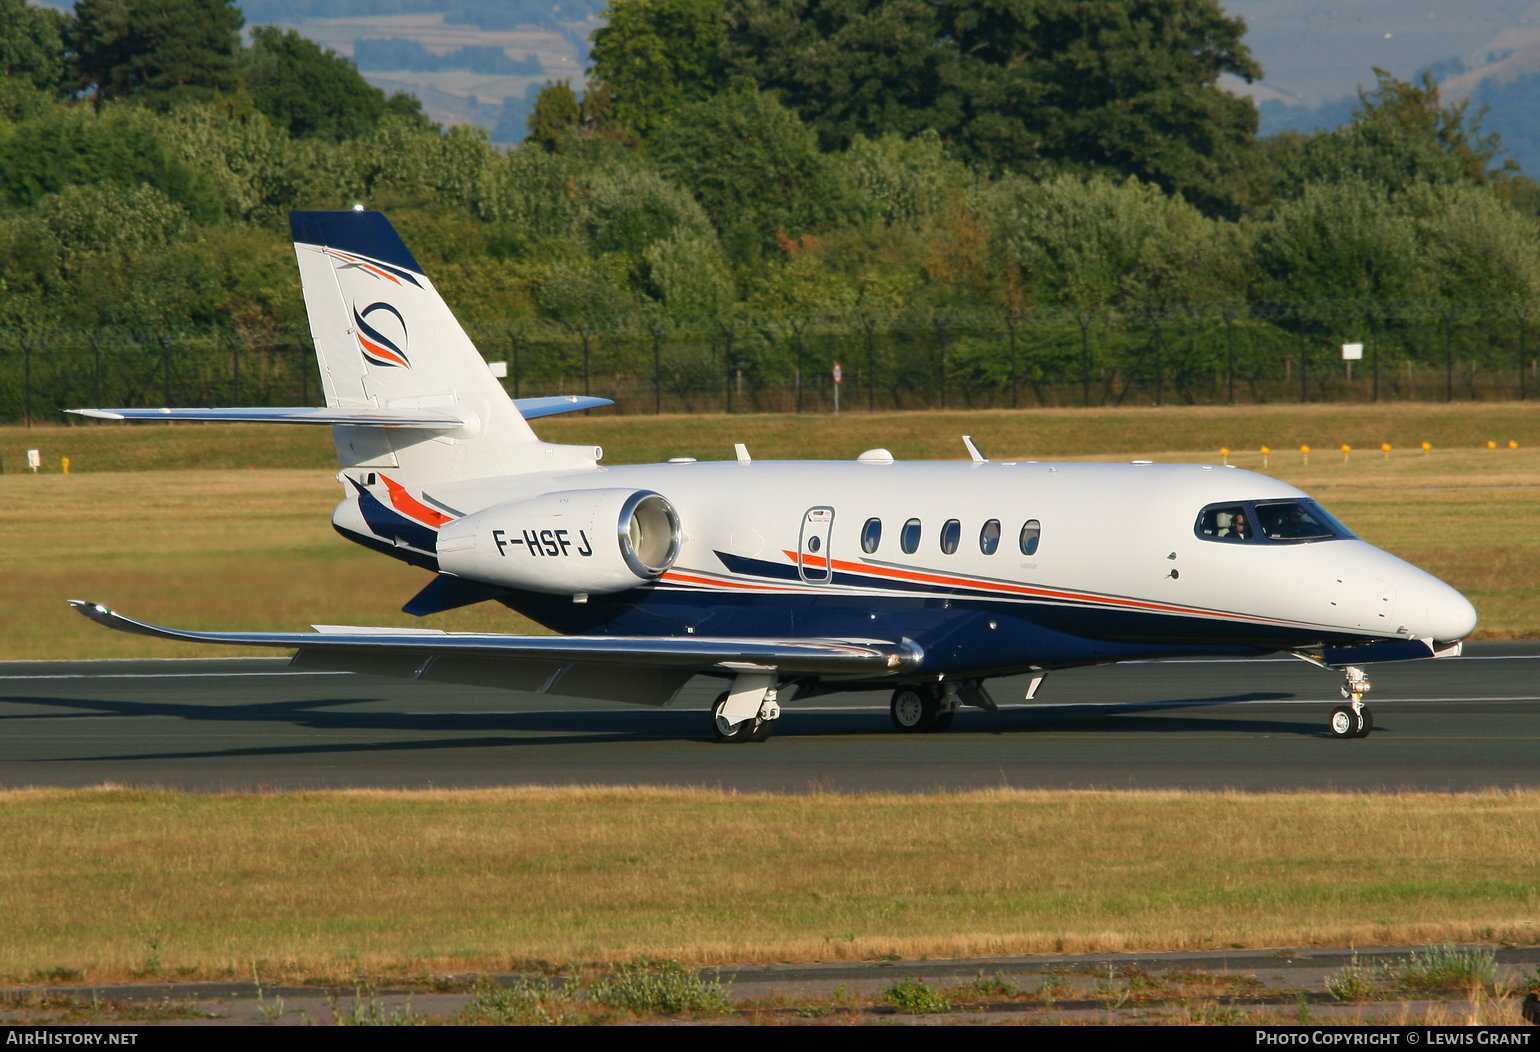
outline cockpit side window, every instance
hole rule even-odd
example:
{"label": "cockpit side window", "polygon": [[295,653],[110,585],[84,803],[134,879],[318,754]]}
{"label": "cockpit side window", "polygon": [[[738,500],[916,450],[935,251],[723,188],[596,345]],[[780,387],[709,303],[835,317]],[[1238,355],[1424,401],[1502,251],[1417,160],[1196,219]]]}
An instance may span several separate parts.
{"label": "cockpit side window", "polygon": [[1236,542],[1242,542],[1252,540],[1253,532],[1246,506],[1237,504],[1233,505],[1216,506],[1205,509],[1199,518],[1197,530],[1199,535],[1206,538]]}
{"label": "cockpit side window", "polygon": [[1305,543],[1337,539],[1351,539],[1354,535],[1312,500],[1286,500],[1233,503],[1210,506],[1200,511],[1194,532],[1202,539],[1236,543],[1257,542],[1280,543]]}

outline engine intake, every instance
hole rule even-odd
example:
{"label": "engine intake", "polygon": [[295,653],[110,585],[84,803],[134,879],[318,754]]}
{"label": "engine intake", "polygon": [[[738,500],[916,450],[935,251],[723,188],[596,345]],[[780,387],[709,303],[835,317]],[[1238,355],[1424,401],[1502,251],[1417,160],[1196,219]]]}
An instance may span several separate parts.
{"label": "engine intake", "polygon": [[442,526],[436,539],[439,570],[462,578],[526,590],[554,594],[608,594],[650,583],[671,567],[679,553],[682,535],[677,511],[662,495],[646,490],[603,489],[560,492],[494,506]]}

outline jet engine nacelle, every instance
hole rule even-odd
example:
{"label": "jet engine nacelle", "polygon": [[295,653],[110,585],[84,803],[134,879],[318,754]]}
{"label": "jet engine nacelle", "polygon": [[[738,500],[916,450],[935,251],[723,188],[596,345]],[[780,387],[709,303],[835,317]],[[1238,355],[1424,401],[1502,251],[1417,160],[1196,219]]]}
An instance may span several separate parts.
{"label": "jet engine nacelle", "polygon": [[604,594],[622,591],[658,579],[676,560],[682,540],[677,512],[663,496],[647,490],[595,489],[552,493],[495,506],[443,525],[438,532],[437,551],[439,571],[472,580],[543,593],[566,594]]}

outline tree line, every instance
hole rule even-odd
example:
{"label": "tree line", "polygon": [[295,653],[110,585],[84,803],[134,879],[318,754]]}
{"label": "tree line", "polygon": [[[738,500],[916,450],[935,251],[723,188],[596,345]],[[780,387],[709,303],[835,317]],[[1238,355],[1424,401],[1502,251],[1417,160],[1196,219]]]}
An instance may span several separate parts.
{"label": "tree line", "polygon": [[[284,213],[364,204],[387,212],[492,359],[515,356],[521,395],[580,389],[628,398],[632,408],[810,408],[822,404],[833,360],[845,365],[847,405],[989,405],[1346,397],[1514,397],[1533,387],[1532,321],[1540,290],[1535,187],[1465,107],[1443,105],[1433,84],[1380,75],[1345,128],[1257,139],[1255,110],[1218,87],[1218,75],[1259,76],[1239,25],[1210,0],[991,0],[959,6],[912,0],[613,0],[586,91],[555,82],[541,92],[524,145],[498,150],[477,129],[433,127],[410,99],[385,99],[344,59],[294,34],[260,26],[243,45],[241,11],[227,0],[81,0],[72,16],[0,0],[0,416],[113,395],[155,403],[186,377],[282,401],[307,392],[254,379],[291,361],[305,330]],[[1335,348],[1351,339],[1369,348],[1350,388]]]}

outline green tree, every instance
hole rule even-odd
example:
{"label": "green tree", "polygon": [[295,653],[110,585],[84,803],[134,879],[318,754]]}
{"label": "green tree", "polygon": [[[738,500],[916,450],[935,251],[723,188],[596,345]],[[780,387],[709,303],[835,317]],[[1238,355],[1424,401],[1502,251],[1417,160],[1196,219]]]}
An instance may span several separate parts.
{"label": "green tree", "polygon": [[706,100],[724,86],[721,50],[726,38],[725,0],[614,0],[610,6],[608,25],[593,34],[591,81],[613,93],[613,112],[618,123],[645,140],[684,104]]}
{"label": "green tree", "polygon": [[968,174],[964,166],[951,157],[935,131],[927,129],[910,140],[893,133],[874,139],[858,136],[840,159],[850,181],[858,193],[867,198],[869,209],[887,224],[915,225],[940,209],[948,194],[967,184]]}
{"label": "green tree", "polygon": [[1143,351],[1154,364],[1148,369],[1136,361],[1137,368],[1153,375],[1158,393],[1167,349],[1164,326],[1223,295],[1231,274],[1243,271],[1218,234],[1224,224],[1203,217],[1192,205],[1149,184],[1065,175],[1040,184],[1020,177],[1002,180],[987,195],[993,247],[1005,270],[1004,283],[1024,287],[1039,307],[1057,308],[1075,324],[1079,334],[1082,399],[1089,405],[1091,385],[1100,361],[1091,335],[1121,315],[1150,333]]}
{"label": "green tree", "polygon": [[733,280],[715,236],[680,229],[646,247],[643,254],[646,271],[645,292],[676,316],[707,316],[727,309],[735,297]]}
{"label": "green tree", "polygon": [[993,171],[1044,171],[1063,165],[1135,175],[1211,209],[1232,210],[1230,172],[1256,128],[1254,107],[1218,87],[1221,73],[1254,80],[1261,72],[1241,41],[1244,25],[1224,16],[1215,0],[983,0],[967,4],[941,4],[918,0],[729,0],[728,76],[746,76],[793,108],[813,127],[826,147],[842,147],[857,135],[914,134],[934,128],[961,161]]}
{"label": "green tree", "polygon": [[561,151],[575,138],[580,128],[582,113],[578,98],[568,81],[546,83],[537,96],[527,123],[528,131],[525,142],[552,152]]}
{"label": "green tree", "polygon": [[73,87],[90,91],[97,101],[130,97],[162,109],[182,100],[232,92],[238,87],[237,57],[244,18],[233,0],[79,0],[66,40],[73,55]]}
{"label": "green tree", "polygon": [[218,187],[222,210],[226,217],[243,221],[260,218],[274,220],[304,197],[313,168],[301,160],[301,153],[294,142],[263,115],[238,97],[179,106],[164,118],[161,140],[183,164],[197,167],[204,177]]}
{"label": "green tree", "polygon": [[1501,159],[1504,151],[1499,136],[1482,132],[1482,113],[1470,114],[1468,101],[1446,106],[1441,102],[1438,86],[1426,75],[1417,83],[1401,81],[1382,70],[1376,70],[1377,86],[1372,90],[1361,90],[1353,121],[1341,127],[1308,135],[1290,133],[1271,137],[1258,144],[1249,167],[1253,211],[1262,211],[1267,203],[1299,195],[1309,185],[1350,181],[1365,182],[1390,196],[1415,186],[1464,183],[1491,186],[1510,199],[1534,193],[1535,183],[1521,175],[1512,159]]}
{"label": "green tree", "polygon": [[1416,228],[1409,214],[1388,200],[1379,187],[1362,180],[1309,184],[1296,199],[1279,203],[1267,220],[1256,225],[1254,243],[1255,262],[1264,298],[1281,301],[1343,304],[1359,310],[1377,309],[1404,301],[1411,293],[1420,267]]}
{"label": "green tree", "polygon": [[35,205],[44,195],[58,192],[68,186],[106,183],[153,186],[201,221],[214,221],[223,212],[213,176],[205,170],[206,159],[183,160],[169,140],[174,138],[166,118],[133,105],[109,104],[96,111],[87,106],[71,105],[55,107],[16,125],[0,157],[0,201],[25,206]]}
{"label": "green tree", "polygon": [[[1438,323],[1438,340],[1445,369],[1445,398],[1454,398],[1457,329],[1474,330],[1475,346],[1465,348],[1472,358],[1492,366],[1493,350],[1504,342],[1499,334],[1506,323],[1517,322],[1526,335],[1540,301],[1540,223],[1504,203],[1490,187],[1460,184],[1414,187],[1401,202],[1414,219],[1422,264],[1416,277],[1420,304],[1434,313]],[[1518,372],[1526,367],[1521,338]]]}
{"label": "green tree", "polygon": [[1478,184],[1515,173],[1518,166],[1511,159],[1499,162],[1503,149],[1500,136],[1482,132],[1483,112],[1469,113],[1469,100],[1445,106],[1441,102],[1439,88],[1426,71],[1416,83],[1398,80],[1382,69],[1375,68],[1376,86],[1373,91],[1359,90],[1360,107],[1355,114],[1355,125],[1376,125],[1394,129],[1408,140],[1423,143],[1449,158],[1465,179]]}
{"label": "green tree", "polygon": [[273,26],[257,26],[252,32],[252,45],[242,58],[245,85],[258,109],[293,137],[321,136],[335,141],[355,137],[375,125],[386,110],[385,94],[366,82],[351,61],[289,30],[284,32]]}
{"label": "green tree", "polygon": [[536,301],[541,311],[560,325],[579,337],[581,349],[582,394],[590,393],[593,342],[602,333],[616,327],[621,314],[634,305],[624,283],[605,262],[580,256],[555,262],[539,269],[535,281]]}
{"label": "green tree", "polygon": [[61,88],[65,71],[63,56],[63,34],[67,21],[64,15],[50,8],[36,7],[23,0],[0,0],[0,78],[25,80],[36,88],[55,93]]}
{"label": "green tree", "polygon": [[780,236],[793,238],[858,217],[859,204],[835,164],[819,152],[813,133],[769,95],[751,89],[727,92],[715,98],[684,106],[655,134],[650,153],[667,175],[691,190],[722,237],[729,254],[739,259],[752,259],[775,245]]}

